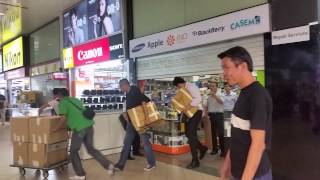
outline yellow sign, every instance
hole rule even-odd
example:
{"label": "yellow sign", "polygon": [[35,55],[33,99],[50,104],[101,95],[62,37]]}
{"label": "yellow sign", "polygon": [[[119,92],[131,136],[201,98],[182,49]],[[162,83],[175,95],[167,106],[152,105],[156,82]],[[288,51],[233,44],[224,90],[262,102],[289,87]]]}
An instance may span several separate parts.
{"label": "yellow sign", "polygon": [[2,38],[2,42],[8,41],[9,40],[15,37],[21,33],[22,31],[22,23],[21,12],[21,8],[19,7],[9,7],[8,10],[2,18],[2,33],[3,37]]}
{"label": "yellow sign", "polygon": [[4,71],[6,71],[24,66],[24,62],[23,43],[23,37],[19,37],[13,41],[3,46],[3,67]]}
{"label": "yellow sign", "polygon": [[73,49],[71,48],[65,48],[67,49],[63,49],[63,56],[64,68],[66,69],[74,67],[73,53]]}

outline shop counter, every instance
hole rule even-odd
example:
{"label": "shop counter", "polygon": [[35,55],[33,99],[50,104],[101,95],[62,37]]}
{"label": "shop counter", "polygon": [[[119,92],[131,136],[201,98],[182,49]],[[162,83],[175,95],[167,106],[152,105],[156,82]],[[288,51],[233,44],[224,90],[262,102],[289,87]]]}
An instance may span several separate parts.
{"label": "shop counter", "polygon": [[[120,122],[118,118],[121,113],[122,112],[107,112],[103,113],[97,113],[95,117],[94,134],[94,146],[104,155],[108,155],[118,153],[120,153],[123,145],[124,135],[125,137],[125,131],[124,131]],[[87,153],[87,151],[83,144],[80,151],[80,155],[81,159],[89,159],[93,158]]]}

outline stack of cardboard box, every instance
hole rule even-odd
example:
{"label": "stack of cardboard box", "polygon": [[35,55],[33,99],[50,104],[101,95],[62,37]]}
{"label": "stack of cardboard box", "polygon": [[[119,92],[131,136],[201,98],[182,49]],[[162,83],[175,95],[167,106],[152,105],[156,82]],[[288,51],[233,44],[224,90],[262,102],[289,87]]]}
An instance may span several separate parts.
{"label": "stack of cardboard box", "polygon": [[64,125],[58,130],[53,132],[61,122],[65,120],[59,116],[53,116],[49,117],[27,117],[11,118],[11,127],[13,147],[13,164],[28,167],[35,167],[39,168],[44,167],[48,167],[57,163],[67,160],[67,140],[68,134],[65,122],[63,122]]}

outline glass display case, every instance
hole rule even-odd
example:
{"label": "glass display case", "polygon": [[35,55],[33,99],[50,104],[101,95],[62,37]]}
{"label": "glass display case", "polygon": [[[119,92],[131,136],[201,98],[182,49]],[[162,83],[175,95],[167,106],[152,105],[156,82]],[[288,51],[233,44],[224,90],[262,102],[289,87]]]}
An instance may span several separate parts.
{"label": "glass display case", "polygon": [[86,107],[91,109],[97,112],[115,112],[120,111],[124,108],[125,96],[120,90],[118,84],[119,80],[123,78],[127,78],[127,65],[120,60],[114,60],[108,62],[93,64],[77,67],[73,69],[74,73],[74,81],[75,97],[79,98],[83,102]]}

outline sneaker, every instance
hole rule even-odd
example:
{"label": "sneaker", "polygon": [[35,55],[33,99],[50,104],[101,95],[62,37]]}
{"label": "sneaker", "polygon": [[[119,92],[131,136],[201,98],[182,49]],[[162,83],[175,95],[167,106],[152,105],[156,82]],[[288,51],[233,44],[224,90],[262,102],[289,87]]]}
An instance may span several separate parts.
{"label": "sneaker", "polygon": [[152,171],[156,166],[155,165],[151,166],[153,165],[147,165],[146,169],[145,167],[144,170],[145,171]]}
{"label": "sneaker", "polygon": [[123,171],[124,167],[118,164],[115,164],[114,166],[114,170],[121,171]]}
{"label": "sneaker", "polygon": [[108,168],[107,172],[109,175],[113,175],[114,173],[114,169],[115,169],[113,164],[110,164]]}
{"label": "sneaker", "polygon": [[87,178],[84,176],[74,176],[69,178],[71,180],[84,180]]}

